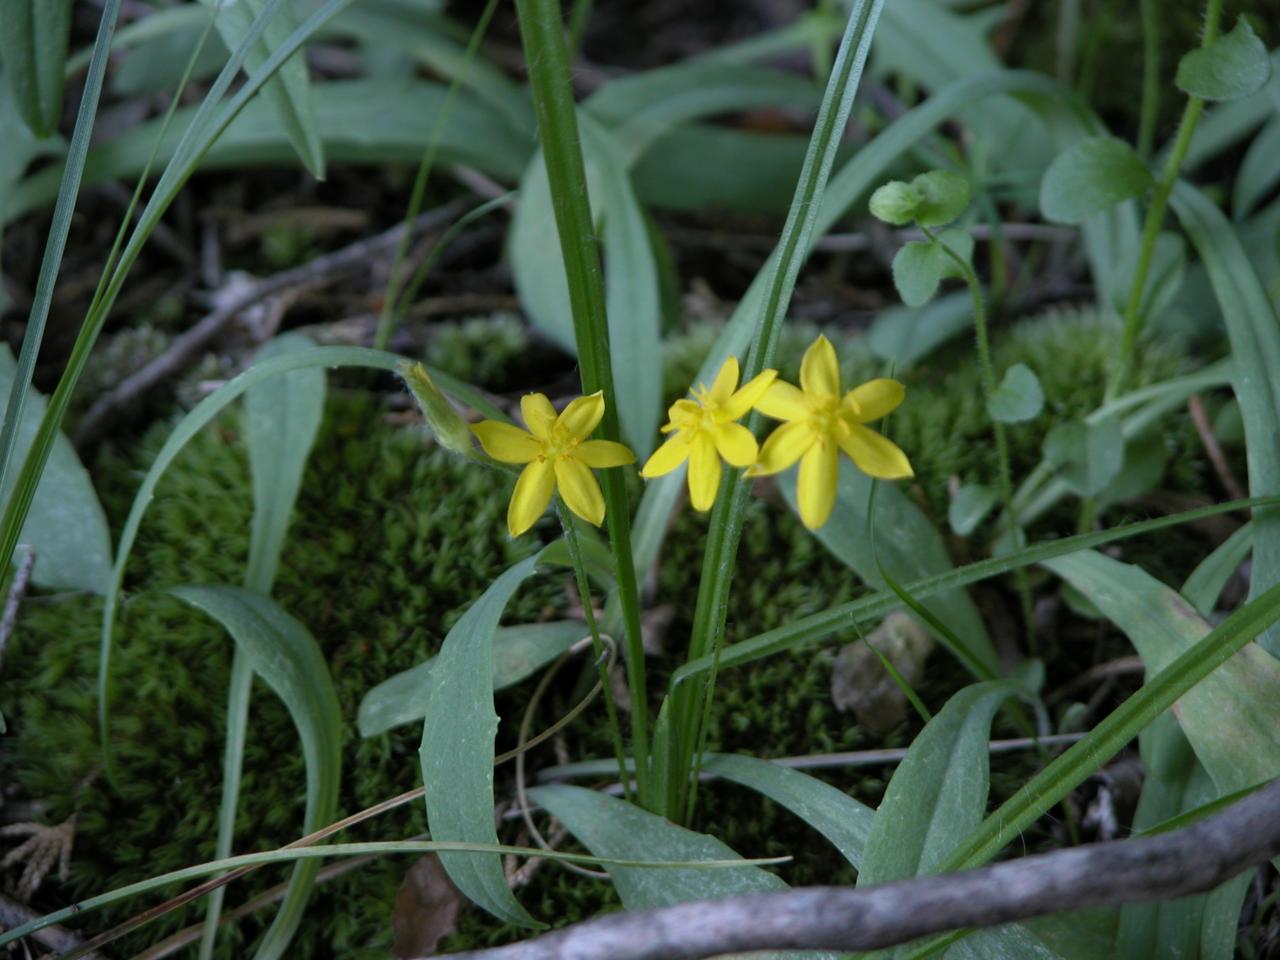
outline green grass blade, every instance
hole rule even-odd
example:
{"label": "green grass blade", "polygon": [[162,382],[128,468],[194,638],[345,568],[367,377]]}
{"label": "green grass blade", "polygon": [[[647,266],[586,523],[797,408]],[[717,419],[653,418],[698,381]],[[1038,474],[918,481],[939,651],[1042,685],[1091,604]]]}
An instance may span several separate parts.
{"label": "green grass blade", "polygon": [[[1228,502],[1155,519],[1043,543],[958,568],[948,573],[907,584],[905,590],[918,599],[1004,574],[1021,567],[1204,518],[1249,507],[1280,504],[1280,497]],[[881,617],[902,605],[902,601],[891,592],[880,592],[796,620],[791,623],[727,647],[721,658],[721,668],[739,666],[781,652],[795,650],[857,624]],[[706,656],[685,664],[673,674],[672,685],[685,683],[709,671],[712,666],[712,656]]]}
{"label": "green grass blade", "polygon": [[210,113],[238,67],[248,45],[256,40],[266,19],[283,0],[272,0],[239,50],[234,52],[222,74],[214,84],[156,188],[100,297],[95,297],[94,304],[73,345],[72,351],[0,521],[0,562],[9,563],[41,475],[76,386],[88,362],[89,355],[131,267],[160,218],[203,155],[253,94],[313,33],[352,0],[330,0],[291,35],[246,82],[215,121],[199,122],[207,107]]}
{"label": "green grass blade", "polygon": [[[554,212],[568,283],[583,393],[603,391],[607,407],[599,430],[605,439],[617,441],[622,437],[612,372],[606,302],[587,189],[568,59],[558,0],[517,0],[516,5],[551,191]],[[610,542],[616,568],[622,614],[625,660],[630,697],[633,750],[637,760],[637,788],[642,801],[648,803],[648,711],[638,589],[632,553],[629,506],[624,477],[619,471],[605,471],[602,480]]]}
{"label": "green grass blade", "polygon": [[780,864],[789,861],[790,857],[664,860],[647,858],[632,859],[605,857],[528,847],[430,841],[384,841],[335,844],[318,847],[297,847],[240,855],[183,868],[78,901],[72,905],[0,933],[0,947],[13,943],[36,932],[136,896],[186,881],[241,868],[294,861],[387,854],[421,855],[427,853],[450,852],[523,856],[591,866],[616,867],[655,870],[731,870]]}
{"label": "green grass blade", "polygon": [[[1172,194],[1172,206],[1205,265],[1226,324],[1235,368],[1233,383],[1244,424],[1248,456],[1250,493],[1257,496],[1280,492],[1280,445],[1276,441],[1276,425],[1280,420],[1280,314],[1257,275],[1232,225],[1209,199],[1188,184],[1179,183]],[[1254,514],[1254,542],[1250,597],[1255,598],[1280,580],[1280,509],[1267,509]],[[1280,658],[1280,629],[1270,629],[1260,643],[1271,654]]]}
{"label": "green grass blade", "polygon": [[[308,630],[267,597],[250,590],[225,586],[189,586],[172,589],[171,593],[219,621],[232,636],[254,674],[262,677],[287,707],[299,734],[306,770],[306,805],[302,833],[310,833],[335,820],[341,776],[343,731],[340,707],[324,655]],[[290,890],[255,955],[258,960],[279,960],[300,923],[320,862],[310,861],[295,865]]]}
{"label": "green grass blade", "polygon": [[[104,5],[87,77],[59,188],[58,195],[19,356],[17,373],[11,385],[0,436],[0,489],[4,489],[11,465],[17,434],[43,335],[74,211],[102,88],[112,35],[121,4],[120,0],[110,0]],[[5,538],[0,543],[0,568],[7,568],[34,490],[34,481],[29,481],[26,492],[20,482],[17,493],[5,506]],[[24,495],[26,499],[16,523],[9,518],[14,503]],[[41,469],[57,427],[56,423],[47,436],[45,449],[40,457]]]}
{"label": "green grass blade", "polygon": [[0,57],[22,116],[30,130],[42,140],[56,132],[62,113],[64,66],[67,57],[71,19],[71,0],[7,0],[4,6],[4,25],[0,32]]}
{"label": "green grass blade", "polygon": [[1219,546],[1194,569],[1182,586],[1180,593],[1196,610],[1201,616],[1207,617],[1212,613],[1227,582],[1251,551],[1253,530],[1252,521],[1243,525]]}
{"label": "green grass blade", "polygon": [[252,387],[278,375],[301,369],[346,366],[376,369],[398,374],[404,361],[393,354],[352,347],[322,347],[274,357],[245,371],[203,400],[184,417],[169,435],[141,483],[121,532],[111,579],[104,601],[98,677],[99,723],[104,766],[110,777],[112,771],[109,747],[109,685],[111,649],[116,609],[120,601],[124,572],[143,518],[162,476],[185,445],[232,402]]}
{"label": "green grass blade", "polygon": [[[323,415],[326,385],[323,370],[313,368],[295,371],[251,388],[245,396],[245,426],[252,478],[254,506],[244,584],[247,589],[269,597],[304,470]],[[229,687],[222,790],[215,858],[231,856],[240,787],[253,672],[248,657],[237,647]],[[202,960],[212,957],[226,887],[220,887],[210,895],[200,950]],[[275,355],[312,348],[312,340],[300,334],[288,333],[267,343],[257,354],[258,363]],[[292,877],[279,913],[290,913],[306,901],[313,878],[301,870]],[[265,955],[287,945],[287,932],[282,927],[268,934],[258,947]]]}
{"label": "green grass blade", "polygon": [[[312,109],[310,81],[304,55],[300,53],[283,64],[278,72],[262,89],[262,97],[270,103],[279,123],[291,142],[299,158],[310,173],[319,180],[325,179],[325,160]],[[200,0],[207,6],[217,8],[216,23],[219,33],[228,49],[235,50],[265,7],[265,0],[238,0],[230,4],[221,0]],[[250,73],[266,61],[272,49],[290,35],[292,16],[287,6],[267,22],[259,40],[250,46],[245,61],[245,70]]]}

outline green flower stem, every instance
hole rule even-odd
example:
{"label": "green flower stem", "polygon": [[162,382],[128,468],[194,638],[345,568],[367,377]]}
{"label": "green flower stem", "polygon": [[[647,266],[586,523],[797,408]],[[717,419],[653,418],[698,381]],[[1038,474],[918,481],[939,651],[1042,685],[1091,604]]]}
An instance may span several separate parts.
{"label": "green flower stem", "polygon": [[[1172,149],[1168,155],[1161,177],[1154,186],[1142,233],[1137,266],[1125,308],[1121,347],[1117,365],[1107,388],[1106,400],[1112,399],[1127,386],[1132,366],[1132,357],[1145,320],[1141,308],[1158,236],[1164,222],[1169,199],[1205,105],[1205,100],[1192,95],[1186,103]],[[1208,0],[1201,48],[1210,46],[1218,38],[1223,0]]]}
{"label": "green flower stem", "polygon": [[385,350],[402,315],[404,306],[410,300],[408,285],[396,290],[411,243],[411,225],[420,213],[424,201],[426,186],[433,168],[441,134],[450,116],[458,90],[462,85],[498,4],[498,0],[489,0],[472,32],[464,52],[460,71],[452,78],[442,106],[437,115],[417,171],[404,221],[404,227],[384,293],[373,345],[374,349]]}
{"label": "green flower stem", "polygon": [[[884,0],[860,0],[852,5],[780,240],[768,269],[770,276],[759,325],[742,371],[742,382],[747,382],[772,364],[795,282],[809,251],[820,207],[841,136],[846,125]],[[726,470],[710,520],[688,658],[694,660],[714,652],[717,661],[723,649],[729,594],[749,487],[740,470]],[[702,702],[715,694],[710,682],[672,688],[672,729],[666,810],[668,816],[680,815],[693,808],[698,783],[692,775],[697,744],[704,741],[698,721],[711,710]],[[747,424],[755,432],[763,419],[756,413]]]}
{"label": "green flower stem", "polygon": [[631,781],[621,735],[621,730],[608,670],[608,659],[593,610],[589,581],[574,518],[566,508],[561,498],[556,497],[556,508],[564,533],[574,571],[585,620],[592,640],[593,651],[607,713],[612,741],[618,763],[620,779],[626,799],[632,799]]}
{"label": "green flower stem", "polygon": [[[921,230],[931,241],[939,246],[956,265],[970,291],[973,303],[975,332],[984,394],[988,406],[996,387],[984,299],[978,278],[968,261],[926,226]],[[1016,507],[1013,499],[1011,473],[1007,437],[1003,423],[992,417],[992,423],[998,457],[1000,493],[1010,533],[1016,538],[1020,529]],[[1034,613],[1028,576],[1025,569],[1019,568],[1015,573],[1015,579],[1019,590],[1029,649],[1032,653],[1036,652]]]}
{"label": "green flower stem", "polygon": [[[555,219],[565,264],[584,394],[604,391],[605,411],[600,430],[605,439],[621,441],[612,374],[603,282],[589,201],[559,0],[517,0],[516,7],[529,70],[531,90],[546,163]],[[618,470],[603,472],[603,490],[610,541],[625,627],[624,649],[631,703],[632,735],[638,797],[642,805],[654,808],[648,787],[650,768],[644,652],[642,642],[638,588],[631,545],[630,512],[624,477]]]}

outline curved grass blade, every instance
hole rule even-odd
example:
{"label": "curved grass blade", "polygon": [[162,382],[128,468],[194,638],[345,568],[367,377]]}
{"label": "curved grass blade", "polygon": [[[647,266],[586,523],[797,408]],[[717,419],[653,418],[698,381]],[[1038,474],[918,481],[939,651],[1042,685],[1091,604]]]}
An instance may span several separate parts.
{"label": "curved grass blade", "polygon": [[[323,370],[312,368],[294,371],[251,388],[245,396],[245,425],[252,477],[254,507],[244,584],[247,589],[269,597],[304,470],[323,415],[326,385]],[[215,858],[224,858],[231,855],[246,739],[253,673],[248,656],[236,647],[229,684],[223,778]],[[204,960],[211,958],[226,888],[221,886],[210,895],[199,955]],[[315,347],[313,342],[303,334],[287,333],[268,342],[259,352],[256,360]],[[280,911],[291,912],[306,901],[314,877],[299,872],[292,877]],[[283,928],[268,934],[258,947],[263,956],[288,946],[288,935]],[[284,937],[278,948],[275,940]]]}
{"label": "curved grass blade", "polygon": [[874,814],[873,810],[824,781],[770,761],[743,755],[709,754],[701,765],[703,773],[731,781],[756,791],[789,810],[831,842],[854,868],[860,868]]}
{"label": "curved grass blade", "polygon": [[38,931],[138,895],[186,881],[239,868],[294,861],[383,854],[415,854],[449,852],[524,856],[592,866],[611,866],[651,870],[739,870],[745,867],[756,867],[786,863],[790,857],[745,859],[735,856],[725,859],[672,860],[611,858],[516,846],[426,841],[391,841],[336,844],[318,847],[289,847],[257,853],[245,854],[179,869],[88,898],[9,930],[0,931],[0,946],[6,946]]}
{"label": "curved grass blade", "polygon": [[185,445],[232,402],[253,386],[281,374],[300,369],[345,366],[369,368],[399,373],[404,360],[392,354],[352,347],[319,347],[307,351],[275,357],[245,371],[196,405],[171,432],[142,481],[120,535],[112,576],[104,600],[98,679],[99,729],[105,771],[111,776],[111,763],[109,747],[109,689],[110,657],[115,614],[123,584],[123,575],[143,518],[161,477]]}
{"label": "curved grass blade", "polygon": [[[122,0],[108,0],[103,8],[79,110],[58,189],[56,202],[18,360],[18,368],[11,385],[0,436],[0,489],[4,489],[9,476],[18,431],[42,340],[80,185],[102,88],[111,40]],[[9,496],[5,512],[5,542],[0,547],[0,568],[7,568],[37,481],[59,425],[55,423],[41,442],[33,446],[40,463],[34,478],[25,482],[20,479],[16,488],[17,496],[26,498],[19,511],[22,515],[10,519],[15,497]]]}
{"label": "curved grass blade", "polygon": [[1202,617],[1207,617],[1212,613],[1227,582],[1251,551],[1253,530],[1251,520],[1239,528],[1196,567],[1188,577],[1180,591],[1182,595]]}
{"label": "curved grass blade", "polygon": [[[289,138],[299,158],[310,173],[319,180],[325,179],[325,160],[312,109],[310,84],[305,59],[301,53],[282,64],[277,74],[262,87],[261,96],[270,104],[279,124]],[[200,0],[205,6],[217,8],[216,26],[228,49],[236,50],[265,8],[265,0],[238,0],[228,3],[223,0]],[[269,19],[257,42],[250,45],[244,61],[245,73],[251,73],[266,62],[273,48],[285,41],[296,26],[287,6]]]}
{"label": "curved grass blade", "polygon": [[[169,592],[219,621],[229,631],[254,674],[261,676],[286,705],[298,731],[306,766],[306,807],[302,833],[310,833],[335,819],[342,765],[342,735],[341,710],[324,655],[307,629],[267,597],[250,590],[224,586],[188,586],[175,588]],[[288,949],[288,943],[299,924],[320,862],[310,861],[295,865],[291,887],[255,956],[259,960],[277,960]]]}
{"label": "curved grass blade", "polygon": [[[1232,225],[1209,199],[1189,184],[1178,183],[1173,192],[1171,204],[1206,267],[1228,331],[1235,368],[1233,383],[1245,428],[1250,493],[1256,496],[1280,493],[1280,446],[1275,441],[1275,425],[1280,419],[1280,314],[1258,277]],[[1280,509],[1265,509],[1254,515],[1254,543],[1250,598],[1255,598],[1272,585],[1280,582]],[[1280,657],[1280,629],[1270,629],[1260,643],[1272,656]]]}
{"label": "curved grass blade", "polygon": [[[433,838],[488,844],[497,844],[494,816],[494,746],[499,720],[493,702],[494,655],[492,642],[505,606],[524,581],[534,574],[541,557],[540,552],[512,566],[491,584],[449,631],[435,660],[419,755],[426,792],[426,809]],[[531,927],[541,927],[514,898],[498,855],[481,857],[442,853],[439,860],[462,894],[504,922]]]}
{"label": "curved grass blade", "polygon": [[[907,584],[904,589],[919,600],[943,590],[966,585],[1006,573],[1015,569],[1124,539],[1247,507],[1280,504],[1280,496],[1229,502],[1173,515],[1044,543],[964,566],[948,573]],[[721,667],[739,666],[783,651],[794,650],[857,624],[880,617],[901,606],[901,601],[895,594],[882,592],[821,611],[727,647],[721,658]],[[672,674],[672,686],[687,682],[712,669],[712,657],[706,656],[687,663]]]}
{"label": "curved grass blade", "polygon": [[[256,40],[267,18],[284,0],[269,0],[268,6],[212,86],[151,197],[111,273],[111,277],[96,293],[89,313],[80,330],[29,453],[0,520],[0,562],[6,565],[11,558],[38,482],[88,357],[131,267],[154,227],[202,156],[255,92],[302,43],[351,0],[329,0],[295,31],[241,87],[214,122],[208,119],[241,64],[248,45]],[[112,0],[109,12],[118,8],[118,0]],[[0,473],[5,464],[0,450]],[[67,171],[78,169],[69,163]]]}

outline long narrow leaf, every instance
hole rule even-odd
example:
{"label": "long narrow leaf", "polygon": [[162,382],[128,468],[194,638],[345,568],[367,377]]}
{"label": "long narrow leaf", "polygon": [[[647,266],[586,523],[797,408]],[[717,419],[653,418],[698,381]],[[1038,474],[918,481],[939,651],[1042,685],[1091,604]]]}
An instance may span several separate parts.
{"label": "long narrow leaf", "polygon": [[5,73],[27,125],[38,138],[47,138],[55,132],[62,115],[64,64],[67,57],[71,18],[71,0],[7,0],[4,7],[4,22],[0,34],[0,60],[4,62]]}
{"label": "long narrow leaf", "polygon": [[[1174,189],[1171,204],[1206,266],[1230,336],[1235,372],[1233,383],[1244,423],[1249,470],[1250,493],[1258,497],[1280,492],[1280,446],[1276,442],[1276,425],[1280,420],[1280,317],[1273,301],[1261,283],[1231,224],[1211,201],[1194,188],[1182,182]],[[1259,510],[1254,519],[1254,546],[1250,598],[1255,598],[1280,580],[1280,509]],[[1270,629],[1261,642],[1271,655],[1280,657],[1280,629]]]}
{"label": "long narrow leaf", "polygon": [[[342,758],[341,710],[324,655],[307,629],[266,597],[252,591],[224,586],[190,586],[174,588],[171,593],[218,620],[230,633],[255,675],[261,676],[286,705],[298,731],[306,766],[306,809],[301,833],[310,833],[331,822],[336,817]],[[311,860],[295,867],[292,888],[300,894],[287,897],[255,956],[260,960],[274,960],[283,956],[292,935],[298,927],[319,863]]]}

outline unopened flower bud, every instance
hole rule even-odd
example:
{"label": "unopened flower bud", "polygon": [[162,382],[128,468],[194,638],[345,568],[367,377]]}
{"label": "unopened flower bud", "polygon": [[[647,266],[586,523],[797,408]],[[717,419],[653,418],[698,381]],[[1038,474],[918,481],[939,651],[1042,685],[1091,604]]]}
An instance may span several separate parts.
{"label": "unopened flower bud", "polygon": [[468,455],[473,451],[473,441],[470,429],[445,395],[436,385],[422,363],[403,364],[401,374],[414,397],[432,433],[441,446],[453,453]]}

